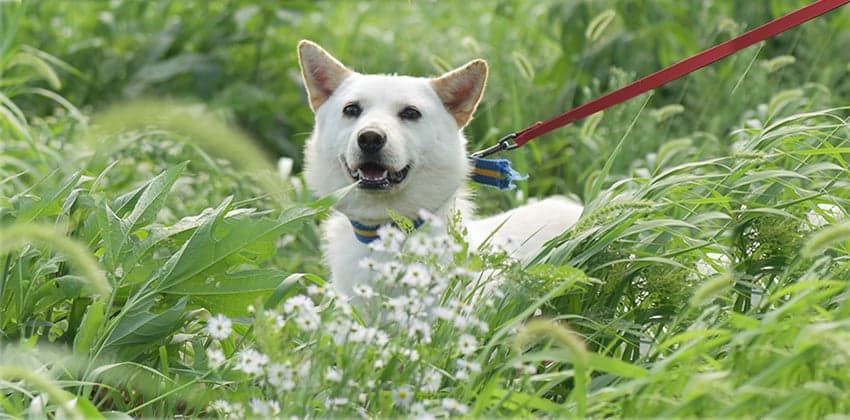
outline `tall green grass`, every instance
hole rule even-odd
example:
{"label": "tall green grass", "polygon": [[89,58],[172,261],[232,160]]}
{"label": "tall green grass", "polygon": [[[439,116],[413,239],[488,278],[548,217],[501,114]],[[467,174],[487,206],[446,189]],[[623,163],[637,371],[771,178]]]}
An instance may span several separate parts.
{"label": "tall green grass", "polygon": [[[606,417],[823,417],[850,412],[848,285],[850,278],[850,134],[846,45],[850,13],[843,9],[672,84],[541,139],[508,157],[533,177],[515,195],[478,190],[478,202],[487,212],[548,193],[574,193],[587,207],[579,223],[550,244],[531,264],[520,264],[495,249],[468,250],[458,232],[434,245],[414,234],[383,281],[416,289],[408,276],[415,270],[440,285],[404,306],[384,289],[361,290],[361,298],[388,305],[383,317],[349,308],[325,283],[316,226],[334,199],[310,197],[297,177],[279,179],[267,169],[273,158],[249,143],[255,136],[267,151],[297,157],[312,120],[298,80],[294,46],[299,38],[314,38],[360,71],[432,74],[479,55],[489,60],[494,71],[483,108],[467,132],[476,146],[616,86],[802,4],[791,0],[768,3],[598,2],[332,3],[250,4],[242,2],[0,3],[0,413],[12,417],[170,417],[180,415],[408,416],[415,415]],[[180,101],[141,102],[105,108],[107,103],[169,95]],[[389,319],[423,301],[432,309]]]}

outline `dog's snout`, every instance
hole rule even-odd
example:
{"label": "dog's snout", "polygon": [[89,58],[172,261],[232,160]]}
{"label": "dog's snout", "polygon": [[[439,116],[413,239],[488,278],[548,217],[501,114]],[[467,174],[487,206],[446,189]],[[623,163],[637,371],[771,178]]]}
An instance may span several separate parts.
{"label": "dog's snout", "polygon": [[370,153],[378,152],[386,143],[386,136],[383,132],[373,129],[368,129],[359,133],[357,140],[358,146],[363,152]]}

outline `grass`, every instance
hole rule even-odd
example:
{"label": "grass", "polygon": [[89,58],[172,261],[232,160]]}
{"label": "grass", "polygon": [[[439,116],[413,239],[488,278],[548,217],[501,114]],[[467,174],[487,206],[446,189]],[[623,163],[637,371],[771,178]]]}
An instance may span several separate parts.
{"label": "grass", "polygon": [[[300,167],[300,149],[312,119],[297,76],[294,45],[301,38],[313,38],[360,71],[434,74],[478,56],[488,59],[493,72],[483,106],[467,132],[475,148],[803,4],[788,0],[760,4],[653,2],[292,3],[286,6],[225,2],[0,3],[0,414],[10,417],[191,416],[355,416],[760,417],[820,418],[850,412],[850,307],[847,297],[850,274],[850,166],[847,42],[850,12],[845,8],[636,99],[547,136],[506,157],[533,177],[514,194],[476,190],[479,205],[487,213],[547,194],[575,194],[587,205],[581,220],[527,265],[510,260],[497,247],[470,251],[458,231],[434,243],[420,234],[385,246],[404,250],[375,265],[384,286],[359,290],[362,298],[385,306],[381,314],[355,312],[325,284],[317,227],[335,197],[310,197],[298,176],[272,183],[272,157],[287,155]],[[404,300],[392,292],[399,287],[417,290],[417,300]]]}

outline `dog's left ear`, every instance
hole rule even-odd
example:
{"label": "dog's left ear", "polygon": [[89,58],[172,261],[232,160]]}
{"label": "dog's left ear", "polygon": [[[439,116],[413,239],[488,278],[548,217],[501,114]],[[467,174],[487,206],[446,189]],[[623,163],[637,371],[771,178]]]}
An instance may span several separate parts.
{"label": "dog's left ear", "polygon": [[448,111],[454,116],[459,128],[463,128],[470,121],[481,98],[485,87],[488,73],[488,67],[486,61],[478,59],[430,81],[432,87],[439,97]]}
{"label": "dog's left ear", "polygon": [[302,76],[308,95],[311,108],[314,112],[329,98],[345,78],[349,76],[352,72],[319,45],[307,40],[301,40],[298,45],[299,62],[301,67]]}

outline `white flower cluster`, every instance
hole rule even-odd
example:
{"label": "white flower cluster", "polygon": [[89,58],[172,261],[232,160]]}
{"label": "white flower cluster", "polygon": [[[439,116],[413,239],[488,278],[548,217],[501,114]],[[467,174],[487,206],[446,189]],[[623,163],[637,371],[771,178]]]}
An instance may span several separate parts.
{"label": "white flower cluster", "polygon": [[[373,416],[368,412],[383,395],[391,395],[397,415],[405,414],[425,418],[468,414],[469,407],[445,395],[445,390],[464,382],[472,382],[483,373],[481,347],[490,326],[477,316],[473,302],[486,292],[488,298],[505,296],[498,291],[478,284],[484,275],[454,261],[468,262],[469,258],[453,258],[465,248],[449,234],[417,231],[408,236],[396,227],[384,227],[379,230],[379,240],[373,242],[373,256],[360,261],[360,267],[374,272],[373,283],[354,285],[356,308],[325,286],[309,285],[303,294],[296,294],[284,300],[279,310],[257,308],[255,330],[263,351],[247,348],[235,351],[228,357],[219,349],[207,350],[210,367],[230,366],[262,386],[256,397],[238,407],[217,401],[209,408],[223,415],[237,417],[235,413],[247,407],[253,417],[279,416],[281,408],[296,407],[321,409],[323,414]],[[218,340],[232,334],[230,321],[218,315],[208,322],[207,333]],[[419,216],[427,222],[424,230],[444,227],[437,217],[424,213]],[[365,308],[372,308],[377,314],[366,313]],[[298,411],[301,416],[317,413]],[[304,399],[314,399],[314,403],[305,403]]]}

